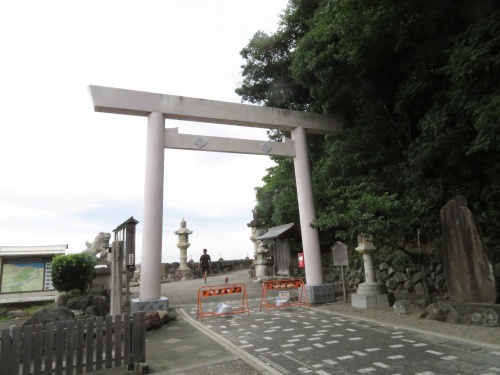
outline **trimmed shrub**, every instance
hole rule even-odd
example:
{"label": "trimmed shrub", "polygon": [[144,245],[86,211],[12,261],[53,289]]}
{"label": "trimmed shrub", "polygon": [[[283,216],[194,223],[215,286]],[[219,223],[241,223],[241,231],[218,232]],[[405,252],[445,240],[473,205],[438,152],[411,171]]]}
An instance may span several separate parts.
{"label": "trimmed shrub", "polygon": [[51,267],[52,271],[52,282],[56,290],[60,292],[68,292],[74,289],[76,289],[80,291],[82,295],[86,292],[89,285],[95,277],[95,273],[96,259],[89,254],[85,253],[79,253],[75,254],[58,255],[53,258]]}

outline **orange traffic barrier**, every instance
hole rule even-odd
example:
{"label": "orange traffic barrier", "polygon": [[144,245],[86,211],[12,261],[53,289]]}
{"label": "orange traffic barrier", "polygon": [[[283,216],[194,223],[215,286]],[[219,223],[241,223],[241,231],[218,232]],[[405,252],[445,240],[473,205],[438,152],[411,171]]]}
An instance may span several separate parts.
{"label": "orange traffic barrier", "polygon": [[[266,281],[262,284],[260,307],[261,311],[264,304],[266,307],[266,314],[269,308],[281,308],[293,306],[299,306],[306,305],[309,309],[309,304],[304,282],[301,278],[295,278],[291,279],[272,280]],[[290,301],[286,303],[281,304],[277,303],[271,305],[268,300],[268,291],[284,291],[291,289],[298,289],[298,301]]]}
{"label": "orange traffic barrier", "polygon": [[[203,320],[203,317],[242,314],[246,313],[249,315],[250,313],[246,289],[246,285],[243,283],[236,283],[232,284],[228,284],[205,286],[200,287],[198,291],[197,316],[197,319]],[[203,299],[211,297],[222,296],[230,294],[235,294],[240,292],[242,295],[242,307],[231,307],[230,311],[218,312],[209,311],[205,312],[203,310]]]}

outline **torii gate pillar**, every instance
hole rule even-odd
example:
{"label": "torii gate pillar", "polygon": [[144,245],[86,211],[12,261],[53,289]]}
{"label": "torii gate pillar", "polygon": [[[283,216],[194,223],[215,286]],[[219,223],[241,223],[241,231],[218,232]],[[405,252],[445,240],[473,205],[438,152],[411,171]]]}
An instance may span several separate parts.
{"label": "torii gate pillar", "polygon": [[161,296],[161,275],[163,208],[164,174],[164,155],[165,121],[162,113],[153,112],[148,115],[145,179],[143,229],[141,269],[148,272],[141,272],[140,289],[140,298],[131,300],[131,312],[142,311],[164,310],[169,311],[169,299]]}
{"label": "torii gate pillar", "polygon": [[321,264],[321,254],[319,242],[319,237],[317,229],[311,228],[309,224],[316,219],[313,195],[305,129],[301,127],[291,130],[291,134],[292,138],[295,142],[295,150],[294,165],[297,193],[301,228],[302,244],[304,256],[306,279],[307,282],[305,286],[309,301],[314,304],[331,302],[335,302],[335,292],[333,284],[324,284],[323,272]]}
{"label": "torii gate pillar", "polygon": [[144,201],[143,236],[141,268],[145,266],[147,278],[141,277],[140,290],[141,299],[149,300],[158,298],[160,295],[160,284],[156,281],[161,279],[161,263],[157,259],[161,259],[162,237],[163,209],[164,171],[164,138],[165,126],[163,114],[156,112],[152,112],[148,117],[145,181]]}
{"label": "torii gate pillar", "polygon": [[[295,149],[296,155],[294,158],[294,165],[300,220],[301,224],[310,223],[316,219],[312,188],[311,177],[305,131],[303,128],[297,128],[291,131],[292,138],[295,142]],[[305,260],[305,270],[307,277],[307,285],[319,285],[323,283],[323,273],[321,267],[321,263],[320,252],[311,249],[319,249],[319,236],[316,228],[312,228],[308,225],[301,225],[302,242]]]}

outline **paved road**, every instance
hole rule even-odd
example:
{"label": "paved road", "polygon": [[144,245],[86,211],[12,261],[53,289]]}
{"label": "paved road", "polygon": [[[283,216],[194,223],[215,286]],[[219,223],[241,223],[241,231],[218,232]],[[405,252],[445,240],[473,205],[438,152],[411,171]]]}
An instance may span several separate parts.
{"label": "paved road", "polygon": [[[223,284],[227,276],[230,282],[245,282],[249,299],[250,315],[234,315],[227,317],[212,317],[196,321],[198,288],[206,286],[199,279],[162,285],[162,291],[171,301],[171,305],[181,309],[193,324],[199,325],[217,341],[228,343],[246,356],[273,369],[276,374],[371,374],[460,375],[500,375],[500,349],[462,342],[429,334],[418,333],[410,330],[396,329],[389,326],[365,322],[339,315],[325,309],[292,307],[284,309],[270,309],[268,314],[264,308],[260,309],[260,284],[249,279],[245,270],[226,275],[210,277],[208,285]],[[221,301],[236,307],[241,305],[241,295],[235,294],[205,301],[203,311],[216,310]]]}
{"label": "paved road", "polygon": [[[303,308],[293,307],[289,309],[273,309],[267,314],[258,308],[253,308],[249,316],[236,315],[229,318],[221,317],[204,319],[202,324],[216,334],[229,340],[237,347],[256,357],[282,374],[304,374],[308,373],[321,375],[334,374],[404,374],[429,375],[436,374],[451,375],[464,374],[500,375],[500,350],[461,342],[406,330],[396,330],[390,327],[363,322],[316,309],[307,310]],[[193,307],[189,312],[194,317],[197,310]]]}

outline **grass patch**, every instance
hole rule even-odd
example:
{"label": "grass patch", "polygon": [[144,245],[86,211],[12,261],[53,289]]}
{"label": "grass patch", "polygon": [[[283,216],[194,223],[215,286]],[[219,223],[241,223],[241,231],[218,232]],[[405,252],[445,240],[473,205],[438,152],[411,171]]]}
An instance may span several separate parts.
{"label": "grass patch", "polygon": [[28,316],[32,316],[35,312],[43,308],[55,306],[55,302],[46,302],[44,303],[39,303],[19,304],[11,305],[7,308],[0,308],[0,322],[7,322],[13,319],[9,315],[9,311],[21,310],[25,312]]}
{"label": "grass patch", "polygon": [[55,302],[51,303],[32,305],[22,309],[29,315],[30,316],[31,316],[37,311],[43,308],[45,308],[55,306]]}

